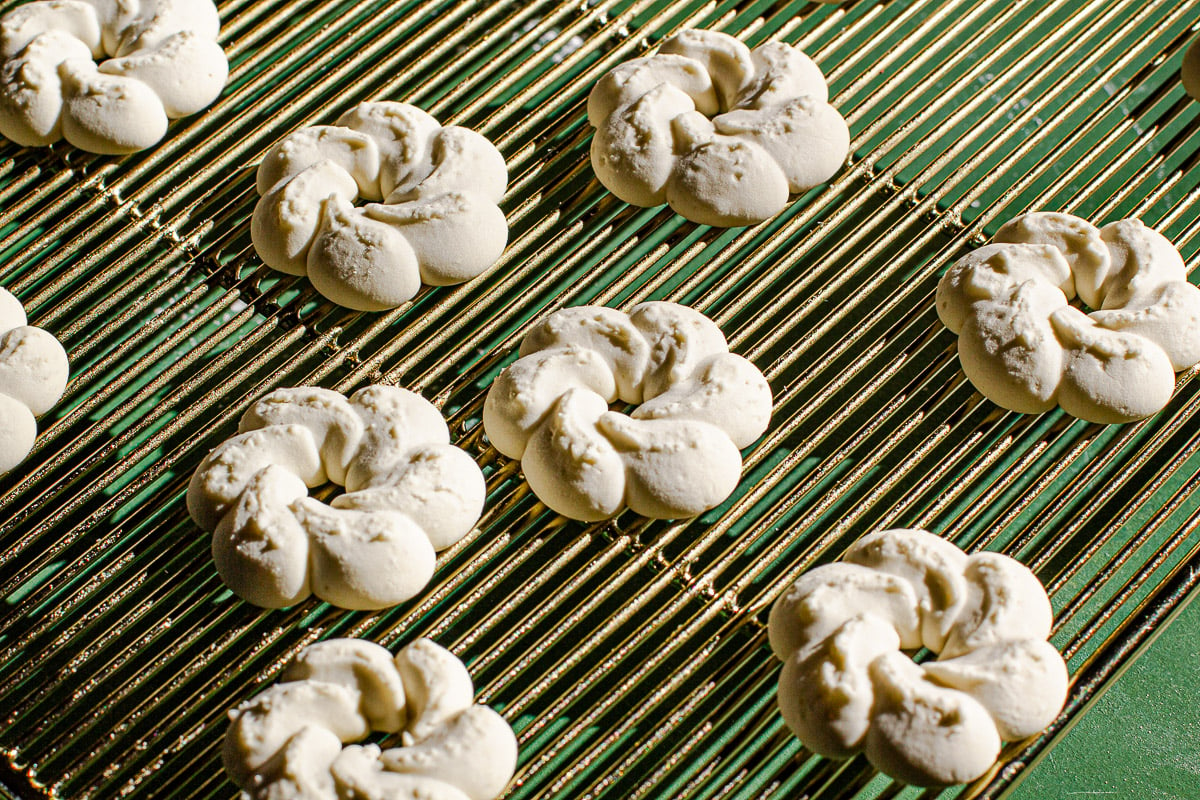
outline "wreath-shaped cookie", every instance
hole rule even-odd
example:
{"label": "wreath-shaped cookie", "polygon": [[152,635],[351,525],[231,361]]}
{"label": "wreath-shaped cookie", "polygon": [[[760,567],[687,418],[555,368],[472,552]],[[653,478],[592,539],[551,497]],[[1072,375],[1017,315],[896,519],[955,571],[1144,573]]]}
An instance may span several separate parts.
{"label": "wreath-shaped cookie", "polygon": [[[270,150],[257,169],[259,200],[252,219],[252,238],[258,254],[268,266],[288,274],[307,275],[315,288],[335,303],[358,310],[380,310],[395,307],[414,296],[422,283],[436,285],[460,284],[478,275],[499,258],[507,242],[507,222],[498,205],[507,187],[507,169],[501,153],[482,135],[458,126],[442,127],[432,116],[412,105],[395,102],[369,102],[348,111],[334,125],[303,128],[287,136]],[[357,209],[353,204],[360,198],[371,202]]]}
{"label": "wreath-shaped cookie", "polygon": [[158,142],[166,132],[168,120],[194,114],[216,100],[228,77],[228,61],[217,40],[221,21],[212,0],[160,0],[116,3],[111,0],[42,0],[18,6],[0,20],[0,134],[24,146],[45,146],[64,138],[74,146],[94,153],[117,154],[139,151]]}
{"label": "wreath-shaped cookie", "polygon": [[[773,652],[784,662],[777,698],[784,719],[808,749],[830,758],[847,758],[862,750],[876,768],[904,782],[922,786],[961,783],[980,777],[995,761],[1003,741],[1021,740],[1042,730],[1058,715],[1065,701],[1069,677],[1063,659],[1048,640],[1053,612],[1044,589],[1034,574],[1012,558],[986,551],[968,556],[952,544],[926,531],[897,529],[874,532],[852,545],[841,562],[822,566],[805,574],[777,600],[770,613],[769,636]],[[916,665],[903,651],[924,647],[940,655],[937,660]]]}
{"label": "wreath-shaped cookie", "polygon": [[588,98],[588,120],[596,130],[591,147],[591,163],[600,182],[621,200],[641,207],[668,203],[673,210],[692,221],[718,226],[748,225],[768,219],[784,209],[791,193],[801,192],[827,181],[841,168],[850,147],[847,123],[828,102],[828,88],[819,67],[796,47],[772,41],[752,50],[729,34],[703,30],[684,30],[665,40],[656,54],[622,63],[599,80]]}
{"label": "wreath-shaped cookie", "polygon": [[[375,385],[356,392],[349,400],[334,391],[311,387],[274,390],[256,402],[241,419],[240,433],[215,448],[194,472],[186,494],[189,512],[199,526],[212,533],[213,558],[223,581],[242,599],[265,608],[292,606],[312,594],[340,608],[377,610],[413,597],[429,582],[435,567],[435,551],[449,547],[472,529],[482,510],[486,487],[479,467],[465,452],[449,444],[449,431],[438,409],[415,393],[393,386]],[[308,489],[330,481],[348,490],[327,504],[308,496]]]}
{"label": "wreath-shaped cookie", "polygon": [[[1150,416],[1166,406],[1175,386],[1175,372],[1200,363],[1200,290],[1188,283],[1185,262],[1170,241],[1135,218],[1097,227],[1085,220],[1065,213],[1037,212],[1021,215],[1002,226],[991,244],[973,251],[951,266],[938,285],[936,303],[940,319],[959,337],[958,352],[965,374],[983,395],[1004,408],[1023,413],[1041,413],[1058,405],[1071,415],[1099,423],[1120,423]],[[1093,311],[1086,313],[1068,302],[1076,296]]]}
{"label": "wreath-shaped cookie", "polygon": [[[539,499],[556,512],[578,520],[605,520],[626,506],[649,518],[679,518],[693,516],[722,503],[732,492],[741,476],[741,448],[747,447],[767,429],[772,408],[772,393],[761,372],[750,361],[729,352],[724,335],[710,319],[685,306],[666,302],[648,302],[636,306],[627,314],[608,307],[584,306],[559,310],[531,329],[521,344],[520,358],[497,377],[485,400],[483,420],[487,436],[501,453],[520,460],[527,480]],[[615,402],[641,405],[628,416],[608,407]]]}
{"label": "wreath-shaped cookie", "polygon": [[30,327],[22,304],[8,291],[0,286],[0,475],[9,472],[26,458],[34,445],[37,433],[36,417],[50,410],[62,397],[68,380],[69,364],[65,350],[54,336],[41,328]]}
{"label": "wreath-shaped cookie", "polygon": [[[515,771],[518,749],[512,729],[496,711],[473,701],[474,689],[466,667],[451,653],[427,639],[418,639],[393,657],[384,647],[360,639],[334,639],[310,645],[285,670],[282,681],[230,712],[231,723],[224,741],[223,756],[228,775],[253,800],[368,798],[420,798],[424,800],[489,800],[500,796]],[[401,733],[402,747],[343,745],[361,740],[371,733]]]}

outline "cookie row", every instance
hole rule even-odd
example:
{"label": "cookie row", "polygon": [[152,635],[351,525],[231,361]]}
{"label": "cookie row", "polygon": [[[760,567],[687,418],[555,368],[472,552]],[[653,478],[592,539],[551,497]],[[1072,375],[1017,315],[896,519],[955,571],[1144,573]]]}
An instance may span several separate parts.
{"label": "cookie row", "polygon": [[[828,758],[845,759],[862,751],[877,769],[901,781],[923,787],[975,781],[995,762],[1003,742],[1035,736],[1060,715],[1070,680],[1063,657],[1047,641],[1054,621],[1049,599],[1035,574],[1008,556],[983,551],[969,555],[927,530],[880,530],[857,541],[838,562],[811,569],[777,599],[768,618],[769,644],[783,664],[777,697],[782,717],[807,748]],[[231,711],[223,750],[226,770],[248,799],[329,800],[348,797],[428,797],[446,800],[492,800],[502,793],[517,767],[518,743],[506,720],[487,706],[474,703],[472,682],[464,665],[449,651],[421,638],[392,655],[384,647],[362,640],[333,639],[305,647],[283,672],[281,681]],[[356,744],[372,733],[399,734],[401,747]],[[938,658],[916,662],[911,657],[924,647]]]}

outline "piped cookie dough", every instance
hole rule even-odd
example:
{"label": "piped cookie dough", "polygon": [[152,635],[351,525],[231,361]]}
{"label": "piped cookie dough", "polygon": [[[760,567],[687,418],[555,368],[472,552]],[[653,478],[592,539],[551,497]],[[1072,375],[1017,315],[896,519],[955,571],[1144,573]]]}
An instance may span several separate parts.
{"label": "piped cookie dough", "polygon": [[[985,773],[997,759],[1002,742],[1020,740],[1040,732],[1057,717],[1065,702],[1069,678],[1063,657],[1047,641],[1054,620],[1049,599],[1035,575],[1014,559],[986,551],[969,556],[952,544],[927,531],[896,529],[872,533],[853,544],[841,561],[808,571],[774,603],[769,620],[769,642],[783,664],[777,698],[784,720],[807,748],[820,755],[841,760],[862,751],[877,769],[901,781],[922,787],[969,782]],[[917,665],[903,651],[925,647],[939,655],[938,659]]]}
{"label": "piped cookie dough", "polygon": [[[485,496],[484,478],[477,464],[463,451],[449,444],[449,431],[438,409],[417,394],[397,387],[374,384],[349,397],[314,386],[275,390],[260,399],[242,416],[240,433],[213,449],[193,474],[187,493],[188,510],[198,526],[213,533],[212,553],[219,574],[228,587],[245,601],[267,608],[288,607],[314,594],[333,605],[351,609],[379,609],[415,596],[429,581],[435,569],[435,554],[465,536],[480,518]],[[331,481],[347,490],[327,504],[308,496],[308,490]]]}
{"label": "piped cookie dough", "polygon": [[10,472],[28,456],[33,447],[37,433],[36,417],[48,412],[62,397],[68,380],[69,364],[67,353],[55,337],[43,329],[29,326],[25,311],[19,300],[0,286],[0,475]]}
{"label": "piped cookie dough", "polygon": [[[1185,262],[1170,241],[1135,218],[1097,227],[1078,217],[1058,212],[1035,212],[1019,216],[1002,226],[991,243],[970,253],[951,266],[937,287],[936,304],[942,323],[959,336],[958,353],[965,374],[984,396],[1006,409],[1024,413],[1041,413],[1060,405],[1068,414],[1097,423],[1122,423],[1154,415],[1167,404],[1175,387],[1175,373],[1200,363],[1200,290],[1188,283]],[[1092,311],[1087,313],[1069,302],[1076,297]]]}
{"label": "piped cookie dough", "polygon": [[192,115],[211,104],[222,91],[228,76],[228,61],[217,40],[221,21],[212,0],[41,0],[14,8],[0,20],[0,134],[23,146],[46,146],[65,138],[76,147],[99,154],[125,154],[148,148],[164,137],[169,119]]}
{"label": "piped cookie dough", "polygon": [[[600,520],[614,516],[627,506],[640,515],[656,518],[687,518],[719,505],[732,493],[741,476],[741,449],[750,445],[766,430],[772,409],[772,393],[761,372],[749,361],[730,352],[724,336],[712,320],[685,306],[667,302],[646,302],[627,313],[599,306],[582,306],[556,311],[529,331],[521,345],[520,358],[497,377],[486,398],[482,416],[486,434],[501,453],[518,460],[533,491],[552,510],[577,520]],[[641,405],[629,415],[608,408],[616,402]]]}
{"label": "piped cookie dough", "polygon": [[830,179],[841,168],[848,154],[850,138],[846,121],[828,101],[828,88],[820,68],[800,50],[782,42],[768,42],[752,50],[733,36],[715,31],[685,29],[665,40],[656,54],[622,63],[599,80],[588,98],[588,120],[596,130],[591,144],[591,161],[599,181],[624,202],[646,207],[668,203],[675,212],[695,222],[724,227],[755,224],[776,215],[788,204],[790,194],[805,191]]}
{"label": "piped cookie dough", "polygon": [[266,265],[292,275],[307,275],[316,290],[333,302],[352,309],[375,311],[396,307],[414,296],[422,283],[439,286],[468,282],[497,261],[507,244],[508,224],[498,204],[507,188],[507,167],[501,153],[482,135],[458,126],[442,127],[432,116],[412,105],[395,102],[369,102],[348,111],[335,124],[303,128],[288,135],[267,153],[257,171],[258,202],[252,218],[252,238],[256,250]]}
{"label": "piped cookie dough", "polygon": [[[285,671],[280,682],[230,712],[230,725],[224,740],[223,757],[227,773],[249,800],[344,800],[350,798],[420,798],[424,800],[491,800],[501,795],[515,772],[519,744],[504,717],[485,705],[474,703],[474,687],[464,664],[451,653],[428,639],[418,639],[395,655],[377,644],[357,639],[332,639],[305,647]],[[372,733],[400,734],[400,747],[355,744]]]}

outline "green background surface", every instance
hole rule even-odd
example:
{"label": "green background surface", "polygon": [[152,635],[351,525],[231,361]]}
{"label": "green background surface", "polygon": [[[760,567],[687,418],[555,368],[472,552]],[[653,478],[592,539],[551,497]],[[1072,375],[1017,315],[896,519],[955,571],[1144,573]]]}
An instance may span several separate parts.
{"label": "green background surface", "polygon": [[1012,800],[1076,800],[1089,797],[1139,798],[1158,800],[1194,800],[1200,796],[1200,605],[1193,598],[1180,614],[1063,738],[1011,794]]}

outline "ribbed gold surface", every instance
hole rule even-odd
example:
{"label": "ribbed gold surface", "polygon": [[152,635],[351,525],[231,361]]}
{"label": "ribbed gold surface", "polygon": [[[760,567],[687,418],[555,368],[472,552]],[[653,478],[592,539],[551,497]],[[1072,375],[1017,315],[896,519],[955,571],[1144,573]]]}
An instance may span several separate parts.
{"label": "ribbed gold surface", "polygon": [[[1068,210],[1100,222],[1135,215],[1166,232],[1193,266],[1198,252],[1199,110],[1176,80],[1196,4],[1162,0],[855,0],[839,5],[757,2],[414,3],[241,1],[220,4],[232,80],[208,112],[175,123],[161,145],[128,158],[97,158],[61,145],[47,151],[0,147],[0,279],[70,350],[74,377],[26,464],[0,481],[0,739],[11,770],[0,779],[23,796],[233,796],[218,762],[225,710],[268,685],[294,652],[319,637],[361,635],[391,646],[429,635],[467,660],[482,697],[514,723],[523,751],[511,798],[877,798],[935,796],[889,783],[860,759],[838,764],[809,756],[787,732],[773,706],[778,669],[765,643],[765,611],[780,589],[875,526],[929,526],[971,549],[1000,549],[1030,564],[1052,591],[1060,646],[1075,678],[1068,710],[1045,738],[1010,746],[997,770],[966,793],[996,795],[1060,732],[1200,578],[1198,385],[1189,371],[1164,412],[1138,425],[1090,426],[1056,412],[1030,418],[998,411],[966,383],[931,299],[940,272],[1009,217],[1027,208]],[[422,391],[449,415],[455,438],[485,466],[490,498],[479,530],[441,556],[435,581],[415,600],[383,613],[349,613],[311,601],[288,611],[260,612],[226,593],[182,501],[187,479],[205,452],[231,434],[245,406],[275,386],[317,384],[346,391],[380,380]],[[676,299],[707,312],[769,377],[777,402],[770,432],[746,453],[745,480],[727,504],[695,520],[665,524],[627,515],[591,527],[557,518],[535,501],[514,464],[488,447],[478,424],[483,395],[532,320],[561,305],[600,303],[626,307],[645,299]],[[264,269],[249,242],[255,165],[273,140],[368,99],[402,99],[491,136],[509,161],[511,243],[500,265],[464,287],[429,289],[395,312],[357,315],[328,304],[303,281]],[[801,45],[823,68],[854,136],[850,166],[772,221],[750,229],[716,230],[619,202],[594,182],[587,156],[586,92],[602,73],[686,25],[724,29],[754,44],[774,38]]]}

